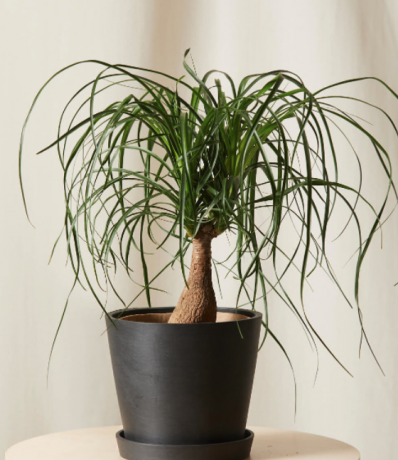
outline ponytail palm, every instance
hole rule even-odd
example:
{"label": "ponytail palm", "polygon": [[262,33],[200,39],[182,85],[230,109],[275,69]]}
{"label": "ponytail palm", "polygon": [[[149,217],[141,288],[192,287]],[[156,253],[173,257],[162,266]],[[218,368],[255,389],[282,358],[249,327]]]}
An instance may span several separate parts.
{"label": "ponytail palm", "polygon": [[[106,314],[106,308],[101,290],[113,289],[126,308],[135,301],[123,301],[113,282],[113,273],[119,265],[141,287],[139,295],[144,294],[150,307],[155,281],[171,266],[179,263],[185,287],[170,321],[179,323],[215,321],[217,305],[212,283],[211,243],[226,231],[232,244],[230,254],[223,263],[214,261],[214,266],[227,266],[239,284],[236,304],[263,305],[265,332],[277,340],[269,327],[267,293],[274,291],[297,316],[310,336],[316,336],[325,345],[306,316],[303,301],[304,284],[309,274],[321,266],[338,283],[327,259],[327,238],[330,220],[340,202],[349,210],[348,225],[356,229],[358,240],[356,251],[355,297],[358,302],[359,275],[364,257],[375,233],[381,226],[389,195],[397,195],[392,179],[390,158],[384,147],[364,126],[363,121],[330,104],[338,96],[325,96],[325,90],[357,81],[345,81],[311,94],[299,77],[285,70],[247,76],[238,85],[224,72],[209,71],[201,80],[184,59],[184,66],[193,83],[158,72],[125,65],[112,65],[98,61],[84,61],[102,66],[101,72],[72,97],[61,116],[56,140],[38,153],[56,147],[64,173],[65,207],[64,226],[69,257],[77,282],[88,285]],[[348,141],[343,148],[358,161],[358,185],[346,184],[339,180],[339,166],[335,137],[344,138],[344,125],[357,130],[369,143],[385,175],[385,199],[377,209],[361,194],[362,178],[360,158]],[[284,285],[284,278],[291,269],[299,271],[302,308],[296,305]],[[154,273],[150,273],[148,262],[150,244],[169,255],[171,259]],[[115,88],[125,89],[127,97],[104,107],[98,108],[98,98]],[[359,204],[368,206],[373,216],[373,224],[364,234],[357,210]],[[297,233],[293,248],[284,252],[281,229],[293,225]],[[130,261],[138,256],[142,266],[143,282],[134,279]],[[189,277],[184,262],[190,244],[194,246]],[[77,99],[81,103],[67,124],[66,114]],[[385,115],[396,135],[397,130],[388,115],[376,107],[370,106]],[[56,74],[44,86],[35,99],[25,125],[41,93]],[[388,86],[378,80],[393,96],[398,97]],[[363,332],[361,312],[357,303],[359,321]],[[275,279],[270,280],[269,269],[274,269]],[[25,126],[21,140],[21,156]],[[357,103],[371,105],[355,99]]]}

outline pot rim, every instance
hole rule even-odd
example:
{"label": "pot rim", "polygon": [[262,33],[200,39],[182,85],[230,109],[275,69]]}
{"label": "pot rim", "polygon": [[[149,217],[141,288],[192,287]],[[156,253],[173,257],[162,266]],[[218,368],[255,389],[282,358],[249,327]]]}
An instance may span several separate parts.
{"label": "pot rim", "polygon": [[[234,324],[249,320],[262,319],[262,313],[254,310],[249,310],[241,308],[218,307],[217,312],[235,313],[247,316],[247,318],[239,319],[230,321],[216,322],[209,322],[188,324],[174,323],[137,322],[131,321],[123,321],[123,323],[146,325],[154,325],[159,326],[166,325],[169,327],[175,326],[180,327],[197,327],[213,325],[224,325],[233,323]],[[171,306],[169,307],[156,307],[134,308],[114,310],[114,311],[108,313],[110,318],[114,321],[121,321],[123,317],[139,314],[154,313],[168,313],[173,311],[175,307]]]}

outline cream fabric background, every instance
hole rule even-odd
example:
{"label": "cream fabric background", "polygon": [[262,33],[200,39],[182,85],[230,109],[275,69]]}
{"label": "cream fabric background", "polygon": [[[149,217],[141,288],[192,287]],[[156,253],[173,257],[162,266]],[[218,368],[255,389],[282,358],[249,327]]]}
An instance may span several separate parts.
{"label": "cream fabric background", "polygon": [[[97,69],[87,67],[61,77],[45,95],[28,130],[24,170],[31,214],[36,230],[29,225],[24,214],[17,176],[17,154],[20,130],[27,110],[39,86],[62,66],[81,59],[94,58],[154,68],[179,76],[184,72],[181,63],[184,50],[191,46],[199,73],[215,68],[223,69],[238,79],[246,74],[280,68],[298,72],[312,91],[341,79],[369,75],[383,78],[397,90],[398,60],[398,4],[392,0],[201,0],[70,0],[66,2],[50,0],[1,0],[0,5],[1,92],[0,245],[0,319],[0,451],[20,440],[54,431],[117,423],[119,418],[106,340],[98,308],[88,294],[78,290],[74,294],[54,353],[48,389],[46,385],[46,366],[51,343],[72,278],[63,253],[59,251],[50,267],[46,264],[54,241],[62,225],[62,197],[61,176],[55,153],[35,158],[33,152],[53,138],[57,114],[66,97]],[[311,353],[297,324],[274,298],[271,314],[274,327],[290,354],[296,369],[299,395],[297,416],[294,422],[292,378],[286,361],[273,343],[268,342],[259,357],[249,423],[307,431],[337,438],[353,444],[361,451],[363,460],[392,460],[398,457],[398,334],[398,289],[392,286],[398,279],[398,216],[397,212],[385,229],[383,252],[376,243],[370,252],[363,271],[361,297],[368,334],[387,375],[383,377],[365,348],[361,361],[357,359],[359,332],[356,315],[345,306],[335,292],[320,277],[315,291],[307,300],[314,321],[338,355],[355,375],[354,379],[344,374],[326,353],[322,352],[319,379],[314,387],[315,356]],[[398,119],[398,105],[375,85],[360,84],[354,94],[380,104]],[[349,236],[334,254],[335,268],[341,269],[350,255]],[[171,304],[177,300],[181,282],[171,275],[175,287],[171,297],[157,299],[158,304]],[[392,144],[392,136],[384,134],[385,145],[395,149],[394,166],[398,170],[397,144]],[[234,287],[227,284],[224,305],[234,304]],[[379,193],[377,174],[370,192]],[[341,270],[343,282],[351,280],[349,273]],[[372,169],[372,161],[365,156],[365,162]],[[383,132],[385,125],[381,122],[377,129]],[[50,128],[43,131],[44,120]]]}

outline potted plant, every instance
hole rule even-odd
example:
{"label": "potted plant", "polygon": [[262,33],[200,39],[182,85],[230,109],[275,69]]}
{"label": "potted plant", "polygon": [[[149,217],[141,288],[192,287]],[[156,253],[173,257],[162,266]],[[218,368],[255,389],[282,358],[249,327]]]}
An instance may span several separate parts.
{"label": "potted plant", "polygon": [[[275,291],[295,314],[313,341],[319,340],[340,364],[309,320],[304,310],[303,293],[307,275],[320,266],[337,282],[327,258],[326,245],[329,223],[339,202],[349,209],[348,226],[353,226],[359,235],[354,289],[362,335],[366,339],[358,302],[359,274],[364,257],[375,233],[381,227],[390,193],[397,199],[388,152],[356,117],[331,104],[333,96],[326,96],[325,90],[361,80],[342,81],[312,94],[296,74],[280,71],[246,76],[237,87],[229,75],[211,70],[201,79],[186,61],[189,49],[184,55],[184,67],[195,84],[159,72],[126,65],[112,65],[98,61],[83,61],[103,66],[100,73],[72,96],[61,115],[56,140],[38,153],[56,147],[64,174],[65,206],[64,229],[70,263],[75,274],[75,284],[85,284],[95,296],[106,318],[113,367],[124,431],[117,434],[121,456],[130,459],[215,459],[242,460],[249,456],[253,434],[245,429],[262,323],[264,332],[262,341],[271,336],[285,352],[269,325],[267,291]],[[361,160],[348,140],[344,147],[358,160],[359,185],[341,182],[336,139],[344,139],[343,123],[367,138],[385,174],[385,200],[377,210],[362,194]],[[151,295],[161,274],[179,264],[185,285],[175,308],[151,308]],[[212,266],[227,267],[239,284],[236,305],[218,309],[213,285]],[[116,285],[113,274],[119,266],[140,289],[133,299],[125,300]],[[301,307],[295,303],[282,282],[291,268],[300,271]],[[211,246],[224,233],[229,235],[232,250],[225,261],[212,261]],[[148,266],[149,245],[169,256],[169,261],[152,275]],[[126,90],[126,97],[101,107],[97,100],[116,87]],[[365,235],[357,208],[365,204],[373,215],[373,224]],[[288,252],[283,250],[281,229],[290,225],[298,233]],[[37,100],[56,75],[82,62],[63,68],[44,85],[35,98],[21,133],[20,166],[25,128]],[[108,313],[104,291],[120,301],[122,308]],[[135,279],[131,266],[138,258],[142,267],[142,280]],[[148,308],[136,308],[136,301],[141,294],[146,296]],[[185,265],[189,247],[193,247],[189,276]],[[268,263],[276,274],[273,282],[264,267]],[[78,99],[79,104],[66,123],[68,112]],[[398,132],[388,114],[372,105],[381,112]],[[378,79],[393,96],[393,91]],[[255,309],[260,302],[262,314]]]}

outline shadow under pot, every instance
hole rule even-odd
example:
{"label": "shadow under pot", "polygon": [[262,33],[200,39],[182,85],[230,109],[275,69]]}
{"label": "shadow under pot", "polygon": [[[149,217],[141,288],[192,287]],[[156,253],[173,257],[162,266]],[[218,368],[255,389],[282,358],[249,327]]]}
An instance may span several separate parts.
{"label": "shadow under pot", "polygon": [[172,307],[120,310],[110,313],[113,323],[107,318],[108,335],[113,369],[123,428],[117,436],[121,457],[131,460],[225,460],[242,460],[249,457],[254,434],[246,429],[247,418],[256,364],[262,318],[260,313],[244,309],[218,308],[217,323],[183,324],[168,324],[167,320],[173,311]]}

